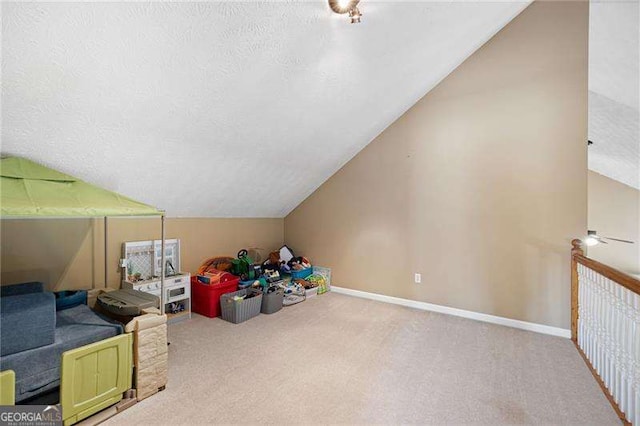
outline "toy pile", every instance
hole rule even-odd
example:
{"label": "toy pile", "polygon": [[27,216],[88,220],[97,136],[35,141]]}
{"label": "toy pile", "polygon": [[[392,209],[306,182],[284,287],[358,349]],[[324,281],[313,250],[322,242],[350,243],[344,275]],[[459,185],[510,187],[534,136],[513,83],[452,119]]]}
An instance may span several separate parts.
{"label": "toy pile", "polygon": [[209,283],[213,285],[228,281],[230,276],[239,277],[238,290],[255,288],[266,295],[279,291],[284,293],[282,305],[289,306],[302,302],[308,297],[328,292],[327,281],[323,275],[313,273],[313,267],[311,261],[303,256],[296,256],[290,248],[285,245],[278,250],[270,253],[264,262],[260,263],[261,257],[258,249],[243,249],[238,252],[236,258],[225,256],[213,257],[204,262],[198,270],[198,280],[203,283]]}
{"label": "toy pile", "polygon": [[[271,252],[268,259],[263,264],[263,269],[277,270],[284,277],[285,293],[285,303],[293,304],[302,301],[307,297],[317,294],[320,286],[324,280],[321,276],[313,275],[313,266],[308,258],[301,256],[295,256],[292,250],[288,246],[284,246],[278,251]],[[326,292],[326,285],[323,290],[319,294]]]}

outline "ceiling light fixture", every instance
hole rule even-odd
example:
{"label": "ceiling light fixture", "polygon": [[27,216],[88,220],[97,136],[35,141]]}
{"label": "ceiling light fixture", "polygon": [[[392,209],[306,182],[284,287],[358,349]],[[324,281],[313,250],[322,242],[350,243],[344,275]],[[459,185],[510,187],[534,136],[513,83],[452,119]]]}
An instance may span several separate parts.
{"label": "ceiling light fixture", "polygon": [[608,244],[606,240],[604,239],[619,242],[631,244],[635,243],[632,241],[608,237],[604,237],[598,236],[596,231],[592,230],[588,230],[587,236],[582,241],[588,246],[593,246],[599,244],[599,243]]}
{"label": "ceiling light fixture", "polygon": [[353,7],[349,12],[350,21],[352,24],[355,23],[360,23],[362,14],[361,13],[357,7]]}
{"label": "ceiling light fixture", "polygon": [[338,14],[348,14],[351,23],[360,23],[362,14],[357,7],[360,0],[328,0],[329,5],[332,10],[333,11]]}
{"label": "ceiling light fixture", "polygon": [[587,236],[584,240],[584,243],[588,246],[593,246],[598,244],[599,242],[599,240],[591,236]]}

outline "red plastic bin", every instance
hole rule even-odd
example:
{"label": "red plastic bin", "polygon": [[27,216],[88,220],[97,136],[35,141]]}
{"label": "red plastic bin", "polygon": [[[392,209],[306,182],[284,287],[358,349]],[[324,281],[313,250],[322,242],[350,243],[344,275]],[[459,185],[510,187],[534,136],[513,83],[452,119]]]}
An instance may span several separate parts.
{"label": "red plastic bin", "polygon": [[204,284],[199,281],[196,276],[191,276],[191,283],[192,311],[211,318],[214,318],[221,315],[220,300],[221,295],[236,291],[239,281],[239,277],[230,280],[222,283],[211,285]]}

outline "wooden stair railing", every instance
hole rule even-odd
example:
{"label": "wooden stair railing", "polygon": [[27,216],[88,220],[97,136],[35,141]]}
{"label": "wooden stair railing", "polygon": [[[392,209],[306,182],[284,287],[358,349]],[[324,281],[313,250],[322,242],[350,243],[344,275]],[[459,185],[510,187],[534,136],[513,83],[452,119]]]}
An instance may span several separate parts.
{"label": "wooden stair railing", "polygon": [[624,273],[585,256],[580,240],[572,240],[571,299],[571,338],[589,368],[616,412],[624,424],[640,426],[640,281]]}

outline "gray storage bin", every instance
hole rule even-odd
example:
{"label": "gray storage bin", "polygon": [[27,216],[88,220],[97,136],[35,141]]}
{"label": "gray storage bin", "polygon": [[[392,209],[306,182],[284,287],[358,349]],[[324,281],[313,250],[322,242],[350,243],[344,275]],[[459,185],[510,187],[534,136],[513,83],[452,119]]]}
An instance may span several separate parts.
{"label": "gray storage bin", "polygon": [[282,309],[283,305],[284,291],[282,288],[278,288],[275,292],[269,293],[263,293],[262,300],[261,313],[266,314],[271,314],[277,312]]}
{"label": "gray storage bin", "polygon": [[[245,289],[234,292],[225,294],[220,297],[221,311],[221,315],[222,319],[236,324],[243,322],[253,317],[257,316],[260,312],[263,295],[261,291],[254,289]],[[234,296],[240,296],[250,294],[250,292],[255,294],[252,298],[236,301],[232,300]]]}

